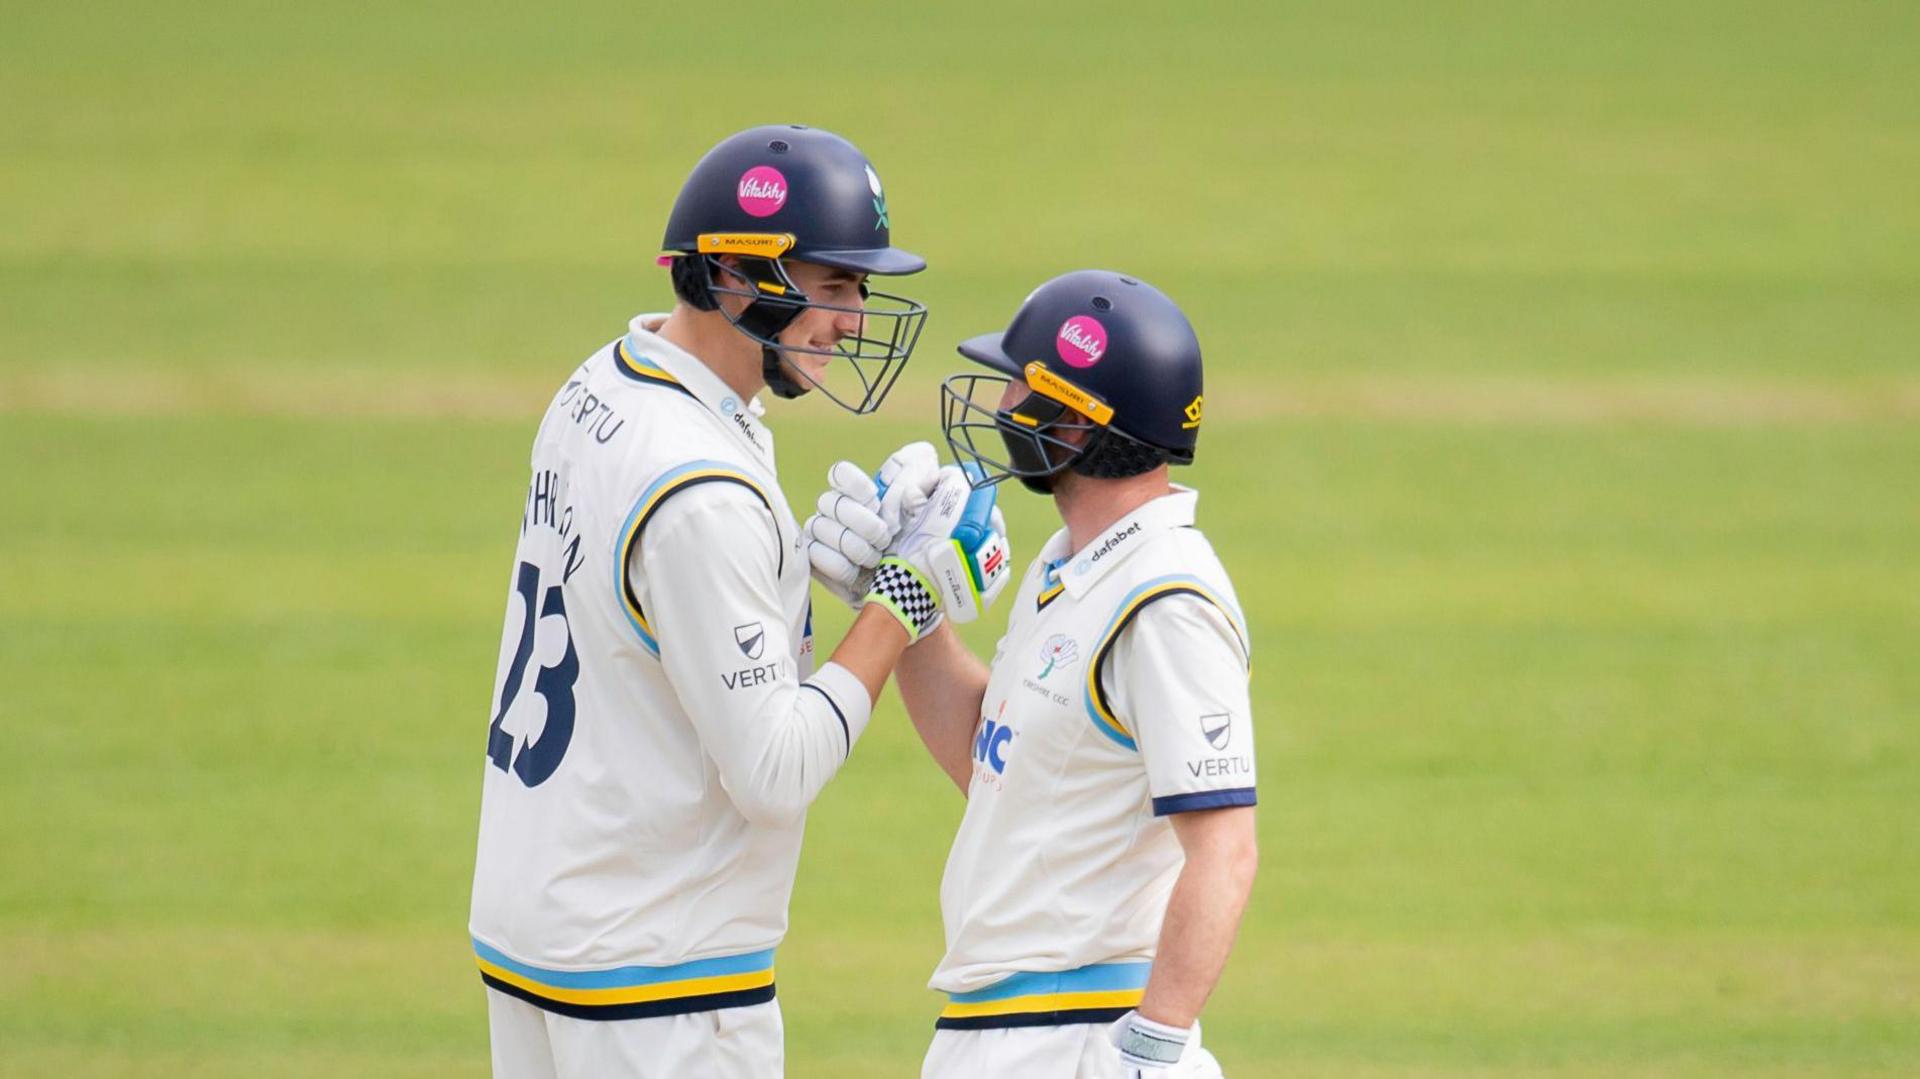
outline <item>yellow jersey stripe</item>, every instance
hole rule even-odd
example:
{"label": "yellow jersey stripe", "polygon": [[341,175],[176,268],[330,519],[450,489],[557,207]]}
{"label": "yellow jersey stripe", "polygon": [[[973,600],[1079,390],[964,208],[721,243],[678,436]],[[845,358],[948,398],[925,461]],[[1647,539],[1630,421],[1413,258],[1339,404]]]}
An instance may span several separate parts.
{"label": "yellow jersey stripe", "polygon": [[1094,650],[1086,668],[1086,698],[1092,718],[1132,749],[1133,734],[1111,710],[1099,681],[1099,671],[1108,651],[1135,613],[1146,604],[1164,596],[1181,593],[1197,595],[1223,612],[1240,641],[1244,654],[1250,651],[1232,609],[1201,582],[1188,576],[1145,586],[1132,595],[1116,615]]}
{"label": "yellow jersey stripe", "polygon": [[627,338],[622,338],[616,344],[616,359],[623,372],[636,378],[680,386],[680,380],[665,369],[652,364],[643,365],[632,353]]}
{"label": "yellow jersey stripe", "polygon": [[1002,1015],[1107,1008],[1124,1008],[1136,1006],[1144,996],[1144,988],[1032,995],[999,1000],[965,1004],[949,1003],[941,1013],[941,1017],[952,1019]]}
{"label": "yellow jersey stripe", "polygon": [[[658,643],[653,628],[641,609],[627,579],[627,570],[633,547],[648,519],[665,498],[688,485],[715,480],[738,483],[751,489],[772,512],[771,501],[761,487],[742,471],[710,462],[698,462],[669,473],[643,494],[641,502],[630,515],[616,549],[615,569],[621,602],[626,614],[650,644]],[[784,549],[781,564],[783,569]]]}

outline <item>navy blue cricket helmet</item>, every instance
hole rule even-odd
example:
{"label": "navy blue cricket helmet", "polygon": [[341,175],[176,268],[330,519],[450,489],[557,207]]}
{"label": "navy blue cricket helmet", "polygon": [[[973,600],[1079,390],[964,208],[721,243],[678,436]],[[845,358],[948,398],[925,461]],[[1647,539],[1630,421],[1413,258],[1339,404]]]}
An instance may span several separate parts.
{"label": "navy blue cricket helmet", "polygon": [[[957,346],[962,355],[1000,374],[954,374],[943,383],[943,428],[956,457],[980,465],[978,484],[994,483],[1013,475],[1035,491],[1051,491],[1053,478],[1068,469],[1097,478],[1142,474],[1163,464],[1186,465],[1194,460],[1203,408],[1202,359],[1197,336],[1184,314],[1167,295],[1138,279],[1110,271],[1084,270],[1061,275],[1041,285],[1026,299],[1005,331],[972,337]],[[1026,386],[1025,396],[1001,408],[1009,381]],[[1078,444],[1061,436],[1073,429],[1087,432]]]}
{"label": "navy blue cricket helmet", "polygon": [[[744,130],[720,142],[695,165],[673,206],[662,245],[674,264],[676,290],[697,308],[722,311],[735,327],[761,345],[767,386],[781,397],[797,397],[813,388],[856,414],[874,411],[897,379],[924,326],[926,307],[914,300],[862,287],[863,303],[858,309],[814,302],[789,278],[783,260],[804,261],[871,275],[906,275],[925,269],[925,259],[892,245],[889,206],[878,172],[858,147],[831,132],[799,125],[769,125]],[[810,308],[861,314],[860,332],[829,349],[782,345],[776,338],[801,312]],[[862,381],[863,393],[856,401],[845,400],[778,355],[782,350],[847,358]],[[749,301],[738,314],[729,311],[714,298],[720,293]]]}

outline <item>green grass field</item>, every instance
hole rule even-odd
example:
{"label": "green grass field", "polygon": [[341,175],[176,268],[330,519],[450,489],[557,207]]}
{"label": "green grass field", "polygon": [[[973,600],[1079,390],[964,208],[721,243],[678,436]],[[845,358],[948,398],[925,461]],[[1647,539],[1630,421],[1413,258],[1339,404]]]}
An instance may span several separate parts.
{"label": "green grass field", "polygon": [[[855,137],[886,175],[897,239],[934,262],[909,288],[935,311],[920,353],[881,417],[853,422],[817,402],[774,409],[788,489],[804,501],[832,460],[934,435],[935,387],[960,337],[997,326],[1038,280],[1086,264],[1136,271],[1185,303],[1209,354],[1201,520],[1235,576],[1256,637],[1264,873],[1206,1034],[1231,1076],[1795,1076],[1920,1074],[1920,35],[1920,9],[1904,3],[1507,4],[824,6],[779,9],[449,5],[12,5],[0,36],[0,714],[0,1076],[474,1076],[486,1070],[485,1007],[463,932],[488,703],[528,442],[550,391],[581,357],[668,296],[653,244],[683,172],[718,136],[755,122],[801,119]],[[959,807],[892,700],[813,814],[780,975],[792,1076],[915,1075],[938,1001],[921,987],[941,948],[935,885]],[[1019,557],[1052,530],[1045,502],[1007,494]]]}

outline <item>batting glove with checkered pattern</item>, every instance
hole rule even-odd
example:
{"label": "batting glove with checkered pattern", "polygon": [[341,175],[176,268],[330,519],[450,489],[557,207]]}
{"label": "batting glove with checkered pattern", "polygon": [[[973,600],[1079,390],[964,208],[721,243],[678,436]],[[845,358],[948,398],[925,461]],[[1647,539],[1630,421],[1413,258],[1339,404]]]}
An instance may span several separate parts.
{"label": "batting glove with checkered pattern", "polygon": [[988,497],[972,504],[971,513],[988,518],[966,522],[972,489],[964,473],[954,466],[943,467],[923,509],[905,528],[877,566],[866,601],[881,603],[899,619],[916,642],[936,626],[943,615],[961,623],[975,620],[1004,588],[1009,575],[1010,551],[1005,536],[1004,521]]}

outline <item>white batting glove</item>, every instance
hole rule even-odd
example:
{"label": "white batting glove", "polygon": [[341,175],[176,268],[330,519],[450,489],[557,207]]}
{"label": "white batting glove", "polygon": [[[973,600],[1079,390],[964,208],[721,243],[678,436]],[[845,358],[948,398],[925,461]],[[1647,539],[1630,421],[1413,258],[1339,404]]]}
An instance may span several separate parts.
{"label": "white batting glove", "polygon": [[905,525],[876,568],[865,602],[880,604],[893,614],[907,631],[912,642],[920,640],[937,625],[944,613],[945,599],[954,588],[953,571],[959,568],[959,577],[965,578],[965,570],[952,560],[955,548],[952,531],[960,523],[971,487],[964,473],[955,466],[941,468],[937,481],[919,513]]}
{"label": "white batting glove", "polygon": [[893,541],[893,531],[878,514],[879,500],[871,479],[853,463],[842,461],[829,470],[829,488],[819,496],[816,513],[809,517],[802,529],[812,577],[831,593],[857,610],[884,549]]}
{"label": "white batting glove", "polygon": [[973,491],[963,471],[951,466],[940,470],[939,478],[921,513],[901,533],[878,568],[868,600],[883,599],[917,641],[945,616],[957,623],[973,622],[997,598],[1010,577],[1011,550],[1005,536],[1005,521],[994,502],[993,488]]}
{"label": "white batting glove", "polygon": [[889,457],[877,473],[879,481],[851,461],[839,461],[829,471],[828,488],[818,499],[815,514],[809,517],[803,528],[812,576],[831,593],[857,610],[861,605],[884,549],[891,544],[905,519],[920,512],[938,474],[938,458],[930,443],[920,442],[904,446]]}
{"label": "white batting glove", "polygon": [[1200,1043],[1200,1027],[1197,1022],[1190,1028],[1173,1027],[1146,1018],[1135,1011],[1130,1011],[1109,1027],[1108,1036],[1126,1070],[1127,1079],[1222,1079],[1223,1074],[1216,1059]]}
{"label": "white batting glove", "polygon": [[938,477],[941,468],[937,452],[930,442],[921,441],[904,445],[888,457],[873,476],[882,492],[877,511],[896,536],[904,524],[920,512]]}
{"label": "white batting glove", "polygon": [[955,623],[964,624],[975,620],[994,603],[1010,578],[1011,550],[1002,513],[996,505],[991,511],[985,535],[956,535],[953,542],[929,556],[936,580],[949,583],[944,605],[946,613]]}

